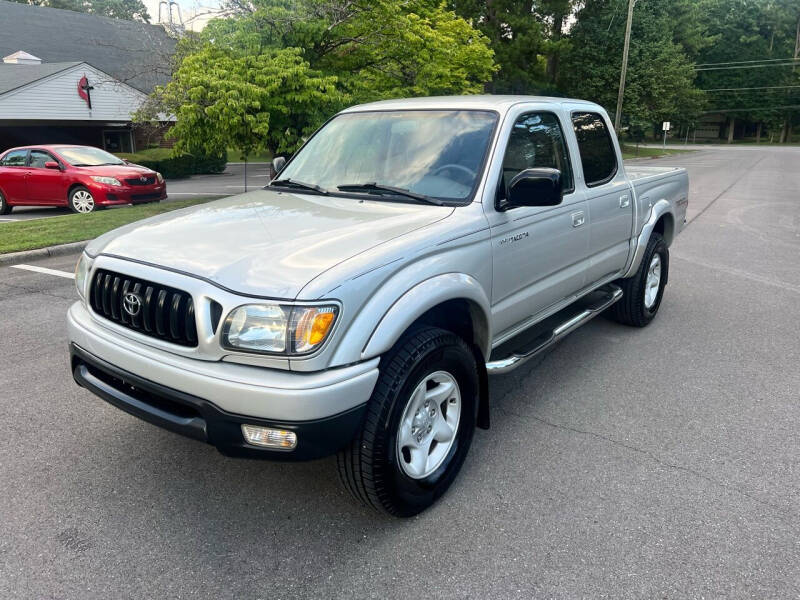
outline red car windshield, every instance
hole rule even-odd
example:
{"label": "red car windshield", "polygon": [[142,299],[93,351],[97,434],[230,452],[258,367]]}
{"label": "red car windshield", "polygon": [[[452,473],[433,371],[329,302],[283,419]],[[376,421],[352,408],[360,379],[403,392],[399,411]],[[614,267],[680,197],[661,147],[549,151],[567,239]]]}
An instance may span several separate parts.
{"label": "red car windshield", "polygon": [[97,148],[89,147],[66,147],[57,149],[63,158],[73,166],[123,165],[124,161],[113,155]]}

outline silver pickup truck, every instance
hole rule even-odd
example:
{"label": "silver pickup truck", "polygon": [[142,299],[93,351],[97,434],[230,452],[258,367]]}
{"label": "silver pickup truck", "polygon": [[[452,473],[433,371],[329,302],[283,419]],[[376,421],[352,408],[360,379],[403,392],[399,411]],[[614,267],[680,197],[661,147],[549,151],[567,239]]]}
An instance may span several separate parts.
{"label": "silver pickup truck", "polygon": [[336,453],[343,486],[360,502],[395,516],[412,516],[432,504],[452,483],[465,459],[476,427],[489,428],[488,376],[513,370],[601,312],[626,325],[645,327],[657,314],[667,280],[670,244],[685,224],[688,184],[686,171],[674,168],[625,168],[606,112],[598,105],[577,100],[516,96],[468,96],[386,101],[349,108],[326,122],[289,161],[275,159],[278,175],[263,189],[166,214],[117,229],[89,243],[76,268],[76,284],[81,299],[70,308],[68,318],[72,370],[76,382],[121,409],[161,427],[213,444],[226,455],[302,461]]}

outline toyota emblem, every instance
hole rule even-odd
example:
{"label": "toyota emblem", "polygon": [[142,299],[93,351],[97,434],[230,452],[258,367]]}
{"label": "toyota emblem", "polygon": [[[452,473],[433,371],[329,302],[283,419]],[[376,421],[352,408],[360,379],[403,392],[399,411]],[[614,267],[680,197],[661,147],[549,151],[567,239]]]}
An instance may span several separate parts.
{"label": "toyota emblem", "polygon": [[123,308],[126,313],[133,317],[137,316],[140,313],[142,301],[140,296],[134,293],[126,293],[123,298]]}
{"label": "toyota emblem", "polygon": [[143,183],[147,181],[147,177],[145,176],[140,176],[140,178],[139,178],[142,183],[143,181]]}

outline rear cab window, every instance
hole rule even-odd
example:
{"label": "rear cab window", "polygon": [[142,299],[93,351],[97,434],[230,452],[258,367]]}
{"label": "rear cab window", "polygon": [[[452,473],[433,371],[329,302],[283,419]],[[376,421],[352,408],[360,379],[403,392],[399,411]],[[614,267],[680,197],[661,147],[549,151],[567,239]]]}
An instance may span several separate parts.
{"label": "rear cab window", "polygon": [[573,112],[572,117],[573,126],[576,135],[581,159],[584,177],[587,186],[592,187],[604,184],[612,179],[616,173],[618,168],[616,155],[608,127],[600,114],[589,112]]}

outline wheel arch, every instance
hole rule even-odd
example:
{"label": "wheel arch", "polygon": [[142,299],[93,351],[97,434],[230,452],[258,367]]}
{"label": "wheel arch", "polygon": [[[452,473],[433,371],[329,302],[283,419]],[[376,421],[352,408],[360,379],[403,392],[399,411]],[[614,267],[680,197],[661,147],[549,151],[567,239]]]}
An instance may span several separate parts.
{"label": "wheel arch", "polygon": [[479,427],[489,428],[488,378],[485,366],[491,347],[490,305],[486,293],[477,281],[469,275],[457,273],[448,273],[425,280],[408,290],[390,306],[386,310],[369,337],[361,353],[361,359],[365,360],[383,354],[393,347],[402,336],[417,326],[426,325],[438,327],[452,332],[465,340],[474,353],[479,376],[479,402],[477,423]]}
{"label": "wheel arch", "polygon": [[652,234],[656,232],[663,236],[668,247],[670,246],[675,234],[675,218],[672,211],[672,207],[669,201],[665,199],[660,199],[652,207],[649,218],[643,226],[641,232],[637,237],[632,259],[628,268],[622,277],[627,278],[633,276],[637,270],[644,254],[648,243]]}

